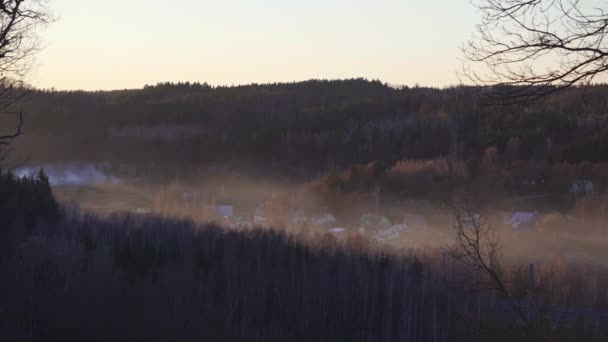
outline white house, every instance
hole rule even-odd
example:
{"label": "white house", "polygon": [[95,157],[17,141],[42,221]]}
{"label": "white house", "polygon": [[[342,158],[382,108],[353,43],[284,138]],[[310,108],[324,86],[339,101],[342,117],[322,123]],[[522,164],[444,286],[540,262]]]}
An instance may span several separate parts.
{"label": "white house", "polygon": [[315,225],[321,225],[319,226],[326,225],[330,225],[336,223],[337,221],[336,217],[331,214],[327,213],[321,215],[319,215],[312,218],[311,222]]}
{"label": "white house", "polygon": [[400,238],[402,233],[404,233],[408,230],[408,226],[405,224],[399,224],[401,225],[396,225],[392,226],[389,228],[381,231],[376,235],[376,239],[380,241],[393,240]]}
{"label": "white house", "polygon": [[511,226],[515,230],[519,230],[531,227],[539,217],[539,211],[534,211],[532,212],[514,212],[509,218],[506,223]]}
{"label": "white house", "polygon": [[233,206],[223,205],[217,205],[215,206],[207,206],[204,208],[206,215],[210,217],[227,218],[232,218],[234,215],[234,210]]}
{"label": "white house", "polygon": [[594,185],[590,180],[582,179],[578,179],[574,181],[570,187],[570,192],[576,195],[588,195],[593,194],[595,190]]}

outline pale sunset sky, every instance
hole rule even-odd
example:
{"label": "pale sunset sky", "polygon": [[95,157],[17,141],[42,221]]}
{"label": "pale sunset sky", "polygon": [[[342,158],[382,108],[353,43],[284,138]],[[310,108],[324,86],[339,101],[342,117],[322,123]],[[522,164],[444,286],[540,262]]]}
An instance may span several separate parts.
{"label": "pale sunset sky", "polygon": [[378,79],[389,84],[441,86],[457,84],[462,45],[470,37],[479,18],[476,9],[466,0],[311,0],[303,1],[281,0],[183,0],[179,1],[143,0],[50,0],[49,5],[57,20],[44,30],[41,37],[44,47],[37,57],[37,65],[29,77],[30,83],[41,88],[72,89],[112,89],[135,88],[163,81],[198,81],[216,85],[297,81],[315,78],[329,79],[359,77]]}

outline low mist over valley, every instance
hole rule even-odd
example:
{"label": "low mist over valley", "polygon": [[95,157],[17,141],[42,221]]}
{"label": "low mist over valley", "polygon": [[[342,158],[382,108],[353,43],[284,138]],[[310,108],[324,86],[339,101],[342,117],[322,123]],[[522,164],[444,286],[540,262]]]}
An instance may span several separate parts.
{"label": "low mist over valley", "polygon": [[0,0],[0,341],[76,341],[419,342],[597,342],[608,341],[608,83],[607,5],[593,0],[476,0],[469,4],[406,2],[233,2],[183,1],[171,8],[160,2],[78,2],[71,0]]}

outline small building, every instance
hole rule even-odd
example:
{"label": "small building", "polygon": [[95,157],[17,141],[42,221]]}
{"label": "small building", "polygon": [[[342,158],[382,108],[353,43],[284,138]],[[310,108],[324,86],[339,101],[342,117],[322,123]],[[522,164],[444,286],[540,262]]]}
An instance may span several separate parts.
{"label": "small building", "polygon": [[534,227],[534,225],[540,216],[538,211],[528,212],[523,212],[515,212],[510,215],[506,223],[512,227],[512,229],[516,231],[526,229],[530,229]]}
{"label": "small building", "polygon": [[227,226],[228,226],[233,229],[239,230],[243,230],[247,228],[249,224],[249,223],[246,217],[238,216],[234,216],[234,217],[228,220]]}
{"label": "small building", "polygon": [[263,227],[268,227],[270,222],[265,216],[257,214],[256,213],[253,217],[253,222],[254,226]]}
{"label": "small building", "polygon": [[292,215],[291,220],[291,222],[295,224],[303,224],[307,222],[309,220],[308,219],[304,211],[302,210],[298,210]]}
{"label": "small building", "polygon": [[311,221],[313,225],[322,226],[336,224],[337,220],[335,216],[329,213],[326,213],[313,217]]}
{"label": "small building", "polygon": [[185,202],[190,203],[197,202],[199,201],[201,196],[200,196],[199,192],[195,191],[191,192],[183,192],[181,195],[182,200]]}
{"label": "small building", "polygon": [[379,231],[377,235],[374,237],[379,241],[386,241],[399,239],[403,233],[407,232],[408,228],[409,227],[405,224],[402,224],[398,225],[394,225],[387,229]]}
{"label": "small building", "polygon": [[594,193],[595,192],[595,188],[593,183],[589,180],[583,179],[578,179],[574,181],[570,187],[570,193],[574,194],[575,195],[590,195]]}
{"label": "small building", "polygon": [[329,233],[336,234],[341,234],[346,232],[347,230],[344,228],[332,228],[328,230]]}
{"label": "small building", "polygon": [[380,215],[370,214],[365,214],[360,217],[359,224],[360,226],[359,231],[363,234],[376,234],[380,231],[385,230],[391,227],[392,223],[385,217]]}
{"label": "small building", "polygon": [[225,205],[217,205],[215,206],[208,206],[204,207],[204,213],[205,217],[210,218],[232,218],[234,215],[234,210],[233,206]]}
{"label": "small building", "polygon": [[152,213],[152,208],[136,208],[132,210],[132,213],[139,215],[147,215]]}

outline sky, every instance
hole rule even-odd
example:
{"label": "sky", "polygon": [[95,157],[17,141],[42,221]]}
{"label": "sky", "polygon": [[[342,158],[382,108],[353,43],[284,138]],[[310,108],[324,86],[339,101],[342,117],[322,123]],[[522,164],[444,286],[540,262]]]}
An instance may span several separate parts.
{"label": "sky", "polygon": [[43,49],[37,56],[35,68],[29,76],[30,83],[41,88],[96,90],[134,88],[166,81],[197,81],[217,85],[300,81],[310,79],[337,79],[363,77],[397,85],[445,86],[459,84],[458,73],[461,63],[461,46],[470,38],[479,19],[476,10],[468,0],[268,0],[183,0],[179,1],[153,0],[50,0],[49,5],[57,20],[42,32]]}

